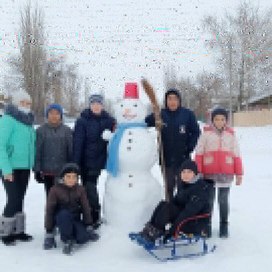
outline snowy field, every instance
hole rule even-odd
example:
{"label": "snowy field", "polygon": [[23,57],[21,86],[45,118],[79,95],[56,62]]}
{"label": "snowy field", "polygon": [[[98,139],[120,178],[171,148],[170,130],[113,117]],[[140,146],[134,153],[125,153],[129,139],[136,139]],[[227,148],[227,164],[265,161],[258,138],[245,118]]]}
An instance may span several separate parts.
{"label": "snowy field", "polygon": [[[249,272],[262,271],[271,271],[272,265],[270,261],[272,237],[271,231],[272,225],[272,207],[271,203],[272,179],[272,169],[271,165],[272,153],[272,126],[258,128],[236,128],[244,160],[245,172],[244,184],[240,187],[233,187],[231,193],[230,239],[224,240],[217,238],[218,230],[218,217],[216,209],[214,220],[214,229],[212,242],[217,244],[217,250],[212,254],[195,259],[188,259],[165,263],[160,263],[145,253],[142,249],[131,243],[126,234],[105,225],[100,230],[101,238],[98,242],[86,245],[75,252],[73,256],[64,256],[61,252],[61,246],[59,241],[58,248],[50,251],[43,251],[42,246],[44,234],[43,225],[45,198],[43,188],[32,179],[30,183],[25,202],[25,208],[27,215],[27,231],[33,235],[35,239],[30,243],[19,243],[14,247],[7,247],[0,243],[0,255],[1,271],[18,271],[22,272],[43,271],[57,271],[74,272],[76,268],[82,271],[133,271],[188,271],[192,272],[197,271],[219,272],[230,271],[245,271]],[[1,185],[0,190],[0,206],[2,211],[5,201],[5,194]],[[103,188],[106,172],[100,178],[100,192],[103,196]],[[153,170],[154,175],[159,177],[159,170],[156,165]]]}

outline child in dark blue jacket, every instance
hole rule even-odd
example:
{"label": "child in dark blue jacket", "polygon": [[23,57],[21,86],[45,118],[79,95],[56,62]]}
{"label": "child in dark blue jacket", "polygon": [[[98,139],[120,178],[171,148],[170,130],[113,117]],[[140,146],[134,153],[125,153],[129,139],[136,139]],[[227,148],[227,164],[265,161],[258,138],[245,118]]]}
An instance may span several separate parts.
{"label": "child in dark blue jacket", "polygon": [[169,199],[172,199],[177,180],[176,178],[180,166],[185,160],[189,159],[191,154],[196,146],[200,131],[195,115],[192,110],[182,107],[180,91],[176,89],[169,89],[165,94],[165,108],[161,110],[161,116],[163,124],[156,124],[154,114],[147,116],[145,120],[148,126],[155,126],[161,128],[162,143],[163,149],[166,179],[168,184],[168,193]]}
{"label": "child in dark blue jacket", "polygon": [[107,148],[108,142],[103,139],[102,136],[104,130],[108,130],[113,131],[115,123],[114,118],[109,115],[104,109],[104,98],[99,94],[94,94],[89,97],[89,108],[85,109],[77,120],[75,126],[73,140],[73,158],[75,163],[80,166],[82,181],[87,193],[89,203],[92,208],[92,215],[94,223],[94,227],[98,227],[100,223],[100,206],[97,188],[98,179],[101,172],[105,167],[107,155]]}

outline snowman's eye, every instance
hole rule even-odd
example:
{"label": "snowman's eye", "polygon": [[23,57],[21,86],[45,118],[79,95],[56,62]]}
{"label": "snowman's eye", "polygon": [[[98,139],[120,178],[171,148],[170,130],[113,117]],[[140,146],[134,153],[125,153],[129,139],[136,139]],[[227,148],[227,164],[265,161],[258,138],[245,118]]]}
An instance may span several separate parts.
{"label": "snowman's eye", "polygon": [[122,107],[123,107],[123,104],[119,105]]}
{"label": "snowman's eye", "polygon": [[136,107],[139,105],[135,104],[132,106]]}

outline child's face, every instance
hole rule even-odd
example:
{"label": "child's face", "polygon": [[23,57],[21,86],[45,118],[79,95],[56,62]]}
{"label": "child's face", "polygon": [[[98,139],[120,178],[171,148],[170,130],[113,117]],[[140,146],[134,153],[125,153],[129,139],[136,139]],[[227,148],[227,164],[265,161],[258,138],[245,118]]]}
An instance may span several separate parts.
{"label": "child's face", "polygon": [[65,185],[69,187],[73,187],[76,183],[77,185],[78,179],[78,175],[75,173],[67,173],[66,175],[65,173],[63,180]]}
{"label": "child's face", "polygon": [[59,124],[61,120],[61,116],[59,112],[60,111],[54,110],[56,109],[51,109],[48,113],[48,122],[51,124]]}
{"label": "child's face", "polygon": [[25,99],[21,101],[20,101],[19,105],[22,107],[29,109],[31,109],[32,103],[32,101]]}
{"label": "child's face", "polygon": [[215,127],[219,130],[220,130],[226,126],[227,121],[225,116],[223,115],[216,115],[213,119],[213,123]]}
{"label": "child's face", "polygon": [[183,171],[182,169],[180,176],[181,176],[181,180],[186,183],[190,183],[195,176],[195,174],[192,170],[188,169],[184,169]]}
{"label": "child's face", "polygon": [[166,101],[167,105],[167,107],[168,107],[170,111],[176,111],[179,106],[180,106],[180,102],[178,97],[177,96],[173,94],[169,94],[167,97]]}
{"label": "child's face", "polygon": [[95,102],[90,104],[90,108],[93,113],[97,115],[100,115],[103,109],[103,105],[100,103]]}

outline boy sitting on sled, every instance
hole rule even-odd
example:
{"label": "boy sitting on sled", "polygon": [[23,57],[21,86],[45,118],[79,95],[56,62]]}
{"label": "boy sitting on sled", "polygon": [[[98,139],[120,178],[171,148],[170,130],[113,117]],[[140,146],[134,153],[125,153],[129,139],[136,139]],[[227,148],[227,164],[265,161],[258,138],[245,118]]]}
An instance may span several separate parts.
{"label": "boy sitting on sled", "polygon": [[[179,173],[178,179],[177,192],[173,199],[169,202],[161,201],[155,209],[150,220],[139,234],[149,245],[154,245],[156,239],[164,236],[164,241],[175,235],[176,230],[180,227],[180,231],[186,234],[203,235],[207,235],[207,231],[209,219],[209,215],[205,218],[192,220],[188,220],[189,219],[196,216],[210,213],[211,209],[210,199],[213,186],[213,183],[203,180],[199,177],[196,163],[190,160],[186,160],[181,166]],[[186,222],[187,220],[189,221],[183,225],[182,222]],[[171,227],[166,230],[167,226]]]}
{"label": "boy sitting on sled", "polygon": [[[67,163],[62,170],[60,176],[62,182],[59,183],[53,186],[50,190],[47,201],[45,223],[46,235],[44,243],[44,249],[50,249],[56,246],[53,230],[55,226],[58,227],[60,233],[60,237],[64,244],[63,253],[67,254],[71,253],[74,242],[81,244],[85,243],[88,241],[95,241],[100,237],[94,231],[91,225],[92,223],[91,211],[84,187],[78,184],[79,170],[78,166],[73,163]],[[83,219],[81,219],[81,215],[83,215]]]}

